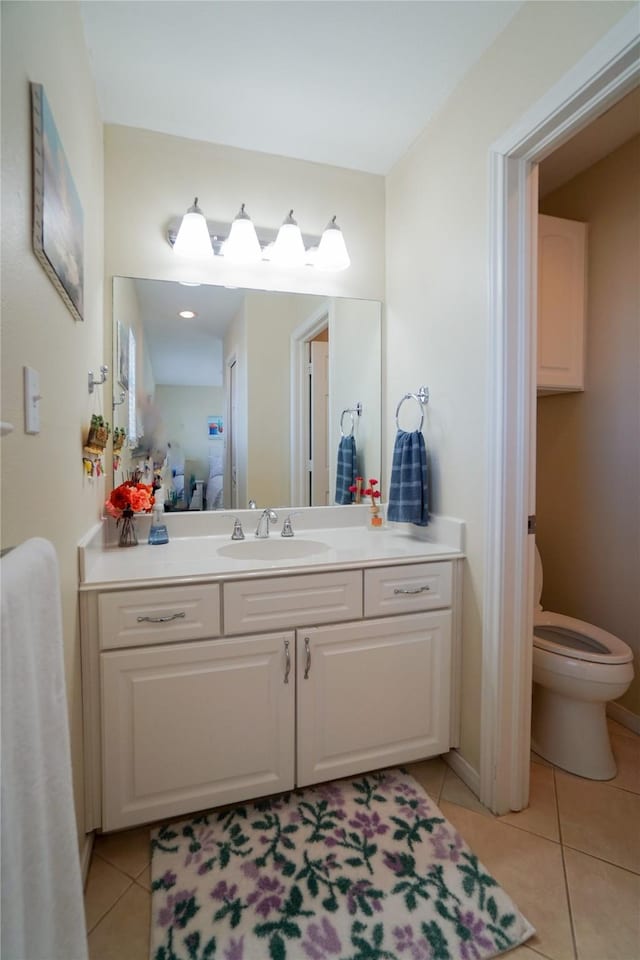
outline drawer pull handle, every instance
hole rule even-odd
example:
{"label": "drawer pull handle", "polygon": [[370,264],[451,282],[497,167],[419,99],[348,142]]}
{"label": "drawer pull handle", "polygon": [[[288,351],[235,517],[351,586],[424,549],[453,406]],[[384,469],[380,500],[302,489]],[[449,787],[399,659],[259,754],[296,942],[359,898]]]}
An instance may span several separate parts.
{"label": "drawer pull handle", "polygon": [[289,679],[291,667],[290,646],[289,640],[284,640],[285,654],[285,660],[286,664],[285,668],[284,683],[287,684],[289,683]]}
{"label": "drawer pull handle", "polygon": [[137,617],[137,622],[160,623],[169,622],[181,618],[185,618],[186,614],[185,612],[179,612],[171,615],[158,617],[141,616]]}
{"label": "drawer pull handle", "polygon": [[430,586],[425,585],[415,588],[394,588],[394,594],[399,594],[412,595],[419,594],[423,592],[427,592],[430,590]]}
{"label": "drawer pull handle", "polygon": [[310,641],[308,637],[304,638],[305,647],[305,651],[306,659],[305,664],[304,679],[308,679],[311,666],[311,660]]}

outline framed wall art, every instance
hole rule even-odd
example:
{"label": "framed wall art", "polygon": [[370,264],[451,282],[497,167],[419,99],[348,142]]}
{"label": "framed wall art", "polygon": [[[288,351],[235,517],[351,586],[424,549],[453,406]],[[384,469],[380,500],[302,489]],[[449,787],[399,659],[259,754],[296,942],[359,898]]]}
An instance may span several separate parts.
{"label": "framed wall art", "polygon": [[33,246],[34,252],[59,294],[76,320],[83,320],[84,306],[83,288],[84,278],[83,213],[80,201],[50,107],[41,84],[31,83],[33,159]]}

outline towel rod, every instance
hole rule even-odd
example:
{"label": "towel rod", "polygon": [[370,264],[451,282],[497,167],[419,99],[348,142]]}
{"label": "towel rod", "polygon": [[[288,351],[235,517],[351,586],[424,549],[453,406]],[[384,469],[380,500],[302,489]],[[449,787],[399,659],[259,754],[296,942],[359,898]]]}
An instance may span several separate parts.
{"label": "towel rod", "polygon": [[[357,402],[354,408],[346,408],[342,411],[340,419],[340,431],[342,437],[352,436],[355,429],[355,419],[354,414],[361,417],[362,411],[362,402]],[[349,414],[351,418],[351,430],[347,435],[344,431],[344,415]]]}
{"label": "towel rod", "polygon": [[397,430],[400,429],[398,417],[403,403],[407,400],[413,399],[418,403],[420,411],[421,418],[418,430],[421,431],[424,423],[424,406],[429,402],[429,389],[422,385],[416,393],[406,393],[400,400],[397,406],[395,416]]}

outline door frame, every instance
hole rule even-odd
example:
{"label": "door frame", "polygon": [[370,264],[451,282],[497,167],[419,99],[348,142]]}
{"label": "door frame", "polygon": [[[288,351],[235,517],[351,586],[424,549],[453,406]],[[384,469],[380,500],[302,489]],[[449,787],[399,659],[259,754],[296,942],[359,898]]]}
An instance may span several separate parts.
{"label": "door frame", "polygon": [[538,207],[537,164],[640,83],[640,27],[637,8],[628,13],[557,83],[489,149],[489,333],[487,418],[488,463],[484,568],[480,790],[480,801],[498,814],[526,807],[529,796],[534,537],[528,535],[527,518],[535,512],[535,479],[537,211]]}
{"label": "door frame", "polygon": [[291,452],[290,475],[291,505],[298,506],[304,502],[308,473],[306,468],[309,432],[309,399],[306,384],[306,367],[309,361],[305,351],[306,344],[331,323],[331,305],[328,300],[316,309],[292,331],[290,342],[290,448]]}

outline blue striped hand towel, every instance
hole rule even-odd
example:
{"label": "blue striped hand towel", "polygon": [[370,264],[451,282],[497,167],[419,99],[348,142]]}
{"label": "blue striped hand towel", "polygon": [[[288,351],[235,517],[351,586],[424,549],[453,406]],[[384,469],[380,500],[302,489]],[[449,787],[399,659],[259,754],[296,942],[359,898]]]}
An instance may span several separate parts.
{"label": "blue striped hand towel", "polygon": [[407,522],[426,527],[429,521],[427,464],[425,443],[423,435],[420,431],[408,432],[398,430],[394,446],[387,516],[388,521]]}
{"label": "blue striped hand towel", "polygon": [[355,484],[356,470],[356,452],[355,439],[352,435],[341,437],[338,448],[337,461],[335,503],[340,504],[351,504],[354,495],[349,491],[349,487]]}

